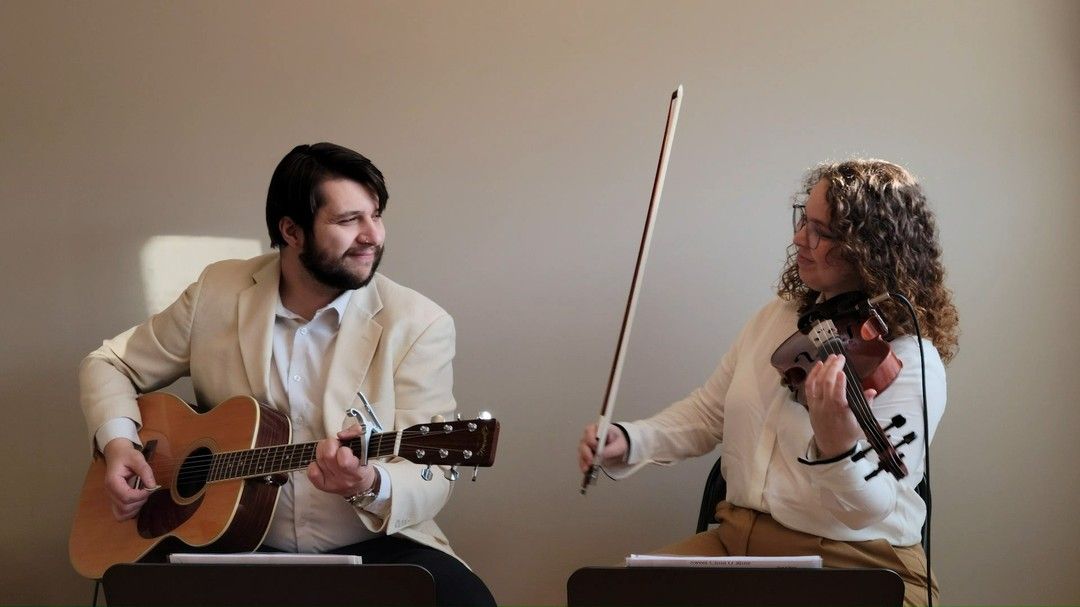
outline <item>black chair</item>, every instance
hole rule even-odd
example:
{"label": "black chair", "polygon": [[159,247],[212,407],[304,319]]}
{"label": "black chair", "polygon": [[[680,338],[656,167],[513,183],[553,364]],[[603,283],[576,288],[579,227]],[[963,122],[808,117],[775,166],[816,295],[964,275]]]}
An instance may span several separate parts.
{"label": "black chair", "polygon": [[726,482],[721,471],[721,458],[718,457],[711,469],[706,481],[699,510],[696,533],[707,531],[709,525],[717,522],[715,518],[716,505],[726,497]]}
{"label": "black chair", "polygon": [[[699,514],[697,522],[696,533],[707,531],[709,525],[716,523],[715,516],[716,505],[726,497],[726,483],[721,471],[721,460],[719,456],[711,469],[706,481],[699,510]],[[923,499],[925,503],[929,503],[929,489],[925,475],[916,488],[917,494]],[[921,533],[922,543],[925,551],[927,547],[927,529],[924,521]]]}

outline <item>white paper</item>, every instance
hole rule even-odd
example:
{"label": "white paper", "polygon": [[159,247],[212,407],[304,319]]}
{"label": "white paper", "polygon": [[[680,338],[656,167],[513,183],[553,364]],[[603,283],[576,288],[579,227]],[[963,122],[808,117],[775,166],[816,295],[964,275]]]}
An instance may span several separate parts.
{"label": "white paper", "polygon": [[205,564],[287,564],[291,565],[322,564],[362,564],[362,557],[353,555],[276,553],[231,553],[223,554],[201,553],[173,553],[168,556],[170,563]]}
{"label": "white paper", "polygon": [[819,568],[823,566],[822,556],[785,556],[781,557],[739,556],[685,556],[654,554],[632,554],[626,558],[626,566],[631,567],[705,567],[728,568]]}

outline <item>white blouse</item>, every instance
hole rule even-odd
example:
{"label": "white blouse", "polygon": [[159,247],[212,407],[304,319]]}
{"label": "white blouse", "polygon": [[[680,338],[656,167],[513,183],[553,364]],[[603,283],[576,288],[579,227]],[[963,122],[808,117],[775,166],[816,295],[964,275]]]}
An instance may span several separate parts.
{"label": "white blouse", "polygon": [[[783,525],[796,530],[836,540],[857,541],[884,539],[897,546],[918,544],[926,508],[914,489],[923,477],[922,393],[918,344],[913,336],[901,336],[889,344],[904,366],[894,382],[872,402],[873,413],[883,428],[896,413],[907,418],[903,428],[888,430],[894,444],[906,433],[916,431],[917,440],[901,448],[909,474],[899,482],[886,471],[864,480],[878,465],[874,452],[857,462],[849,458],[816,466],[798,462],[799,458],[814,460],[813,435],[807,410],[794,400],[770,362],[773,351],[796,330],[797,304],[776,299],[756,313],[703,386],[651,418],[621,425],[626,429],[632,447],[626,464],[607,467],[613,476],[624,477],[648,463],[668,465],[685,458],[709,453],[721,441],[722,471],[727,483],[727,502],[767,513]],[[944,366],[934,345],[924,339],[929,424],[931,439],[947,404]]]}

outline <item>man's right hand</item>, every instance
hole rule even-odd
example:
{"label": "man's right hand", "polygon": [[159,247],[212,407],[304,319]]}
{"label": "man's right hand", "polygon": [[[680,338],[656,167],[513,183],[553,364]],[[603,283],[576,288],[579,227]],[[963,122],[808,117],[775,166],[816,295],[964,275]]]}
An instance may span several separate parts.
{"label": "man's right hand", "polygon": [[[140,450],[136,449],[130,440],[123,438],[116,438],[108,442],[103,451],[106,463],[105,486],[110,499],[112,512],[117,521],[121,521],[132,518],[137,514],[149,497],[150,491],[158,488],[151,468]],[[138,478],[140,489],[132,488]]]}

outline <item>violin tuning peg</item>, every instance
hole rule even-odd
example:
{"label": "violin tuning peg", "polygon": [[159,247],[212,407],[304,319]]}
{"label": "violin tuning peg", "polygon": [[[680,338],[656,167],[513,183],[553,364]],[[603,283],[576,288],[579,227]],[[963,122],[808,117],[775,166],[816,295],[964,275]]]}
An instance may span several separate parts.
{"label": "violin tuning peg", "polygon": [[452,482],[457,480],[459,477],[459,473],[456,468],[456,466],[452,466],[448,469],[447,469],[444,475],[447,480]]}
{"label": "violin tuning peg", "polygon": [[898,414],[893,416],[890,420],[890,424],[882,429],[883,432],[887,431],[894,428],[900,428],[906,423],[906,419],[901,415]]}
{"label": "violin tuning peg", "polygon": [[434,475],[429,464],[425,469],[420,472],[421,478],[426,481],[431,481]]}
{"label": "violin tuning peg", "polygon": [[866,476],[865,475],[864,480],[868,481],[876,476],[881,473],[884,469],[884,468],[880,466],[877,468],[872,472]]}

